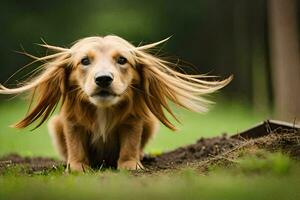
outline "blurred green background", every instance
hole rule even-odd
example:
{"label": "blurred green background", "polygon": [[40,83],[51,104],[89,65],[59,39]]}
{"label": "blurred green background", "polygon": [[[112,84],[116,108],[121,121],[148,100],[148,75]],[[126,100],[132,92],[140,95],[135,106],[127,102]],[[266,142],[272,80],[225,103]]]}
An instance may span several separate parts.
{"label": "blurred green background", "polygon": [[[86,36],[114,34],[122,37],[135,44],[153,42],[173,36],[162,48],[163,55],[174,59],[179,58],[188,63],[192,63],[200,73],[207,73],[223,77],[234,74],[234,81],[219,93],[209,98],[217,102],[209,114],[197,114],[181,110],[177,111],[179,117],[182,121],[183,125],[178,125],[180,131],[173,133],[162,127],[156,138],[147,148],[147,152],[158,152],[171,149],[184,144],[190,143],[201,137],[208,137],[225,133],[233,134],[259,122],[267,118],[276,118],[291,121],[297,121],[300,112],[299,107],[299,83],[300,76],[298,27],[300,23],[297,0],[280,1],[254,0],[229,0],[225,2],[217,0],[192,0],[184,2],[177,0],[155,0],[149,1],[127,0],[106,0],[64,1],[54,0],[45,2],[34,0],[23,1],[11,0],[3,0],[0,4],[0,22],[1,26],[0,37],[0,49],[1,65],[0,82],[12,87],[29,71],[24,70],[8,80],[13,73],[31,60],[15,52],[23,49],[32,54],[39,56],[45,55],[45,51],[33,43],[41,43],[41,38],[50,44],[69,47],[72,42]],[[10,129],[8,126],[26,114],[27,102],[19,98],[12,99],[2,95],[0,99],[0,155],[15,151],[24,155],[42,155],[55,156],[45,125],[35,131]],[[33,65],[27,69],[31,70],[37,66]]]}

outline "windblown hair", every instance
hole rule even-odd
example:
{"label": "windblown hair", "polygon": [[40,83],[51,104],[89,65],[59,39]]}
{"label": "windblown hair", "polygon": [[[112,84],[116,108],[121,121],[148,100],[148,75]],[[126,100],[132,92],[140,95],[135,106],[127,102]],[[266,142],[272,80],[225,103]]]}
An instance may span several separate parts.
{"label": "windblown hair", "polygon": [[[169,120],[164,113],[164,109],[176,119],[176,117],[169,105],[170,102],[195,112],[206,112],[211,101],[206,100],[203,96],[212,93],[228,84],[232,80],[232,76],[226,79],[218,81],[213,80],[209,80],[211,77],[204,75],[194,75],[182,73],[176,70],[176,64],[169,62],[149,53],[149,51],[169,39],[154,43],[142,46],[135,47],[126,41],[116,36],[109,36],[128,48],[132,57],[134,68],[138,73],[140,77],[140,82],[137,86],[133,87],[134,92],[139,93],[141,103],[134,106],[144,105],[137,109],[141,109],[138,113],[143,118],[146,112],[142,110],[148,108],[164,125],[175,131],[175,127]],[[39,62],[44,64],[39,66],[33,77],[31,77],[16,88],[7,88],[0,84],[0,94],[18,94],[26,92],[30,92],[34,105],[23,119],[15,124],[14,127],[19,128],[24,128],[37,121],[38,121],[37,127],[47,120],[60,102],[64,105],[66,98],[70,95],[78,94],[78,96],[83,95],[78,88],[74,88],[69,78],[75,64],[73,60],[73,55],[76,50],[77,44],[84,42],[84,39],[74,44],[71,48],[63,48],[44,44],[40,45],[55,53],[42,57],[36,57],[26,54],[34,59],[33,63]],[[85,97],[79,97],[75,101],[83,101]]]}

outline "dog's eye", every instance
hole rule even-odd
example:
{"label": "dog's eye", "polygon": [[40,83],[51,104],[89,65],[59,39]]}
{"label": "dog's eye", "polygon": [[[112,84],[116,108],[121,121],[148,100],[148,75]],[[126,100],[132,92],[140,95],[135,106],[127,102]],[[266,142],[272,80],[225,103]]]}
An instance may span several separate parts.
{"label": "dog's eye", "polygon": [[117,58],[117,63],[121,65],[123,65],[127,63],[127,59],[124,57],[121,56]]}
{"label": "dog's eye", "polygon": [[89,58],[88,57],[84,57],[81,61],[81,64],[84,65],[89,65],[91,63]]}

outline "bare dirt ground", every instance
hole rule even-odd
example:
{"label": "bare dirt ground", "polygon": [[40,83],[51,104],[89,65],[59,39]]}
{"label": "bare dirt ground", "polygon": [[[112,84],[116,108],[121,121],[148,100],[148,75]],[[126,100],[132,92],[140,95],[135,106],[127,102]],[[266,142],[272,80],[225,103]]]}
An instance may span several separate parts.
{"label": "bare dirt ground", "polygon": [[[280,151],[286,153],[296,160],[300,160],[300,129],[291,125],[273,123],[268,121],[267,121],[242,133],[230,137],[226,135],[210,138],[201,138],[194,144],[178,148],[172,151],[163,153],[155,156],[148,155],[141,161],[145,167],[145,171],[136,172],[133,174],[149,174],[173,171],[186,167],[192,167],[204,171],[211,165],[220,163],[223,165],[230,162],[238,156],[238,152],[255,148],[261,148],[272,152]],[[25,174],[38,174],[56,170],[66,166],[63,162],[54,159],[41,157],[22,157],[16,154],[11,154],[0,158],[0,174],[13,167],[21,166]]]}

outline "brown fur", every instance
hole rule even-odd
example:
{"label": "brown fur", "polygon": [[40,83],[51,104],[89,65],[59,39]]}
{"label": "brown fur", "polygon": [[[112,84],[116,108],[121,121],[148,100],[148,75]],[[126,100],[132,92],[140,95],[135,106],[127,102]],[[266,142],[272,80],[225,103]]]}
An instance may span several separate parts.
{"label": "brown fur", "polygon": [[[24,128],[39,120],[37,127],[47,120],[58,104],[62,102],[60,112],[49,121],[49,131],[53,139],[54,144],[60,155],[68,164],[71,170],[78,171],[84,171],[88,166],[97,167],[104,166],[115,167],[119,169],[139,169],[143,168],[140,162],[144,147],[157,130],[159,121],[169,128],[175,130],[174,126],[164,114],[164,109],[176,119],[169,105],[169,101],[193,111],[200,112],[206,111],[208,102],[200,96],[211,93],[230,83],[231,77],[222,81],[206,81],[202,79],[208,77],[201,75],[191,75],[179,73],[171,68],[172,64],[147,53],[147,50],[152,48],[165,41],[137,47],[116,36],[107,36],[105,37],[93,37],[85,38],[75,43],[70,49],[46,45],[41,45],[58,53],[40,58],[33,57],[38,61],[45,62],[40,68],[41,73],[18,88],[10,89],[0,85],[0,94],[16,94],[32,90],[32,97],[35,105],[25,117],[14,126],[18,128]],[[110,89],[115,95],[108,100],[92,95],[100,89],[94,83],[94,74],[108,70],[115,76]],[[83,57],[88,57],[91,61],[90,66],[84,66],[79,62]],[[121,65],[115,62],[121,56],[127,58],[127,63]]]}

